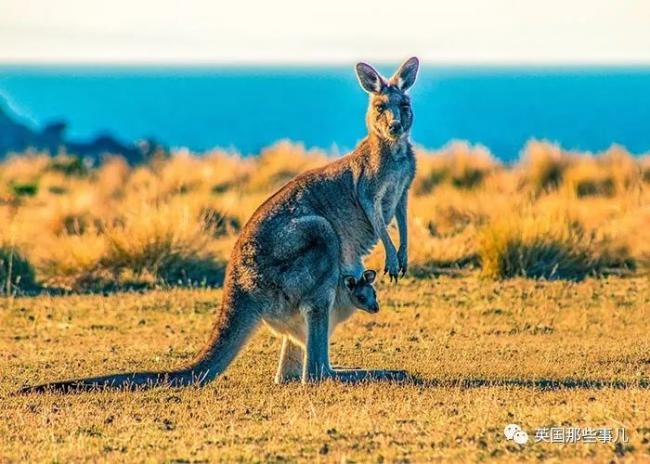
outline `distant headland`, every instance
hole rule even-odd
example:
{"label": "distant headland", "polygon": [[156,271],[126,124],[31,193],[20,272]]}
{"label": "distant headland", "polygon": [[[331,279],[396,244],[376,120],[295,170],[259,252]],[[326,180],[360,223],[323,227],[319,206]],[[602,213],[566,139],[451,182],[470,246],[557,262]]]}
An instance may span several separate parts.
{"label": "distant headland", "polygon": [[121,155],[131,164],[137,164],[147,160],[157,153],[165,152],[166,148],[153,139],[146,139],[131,143],[125,143],[106,132],[101,132],[93,138],[81,141],[69,139],[66,135],[67,122],[62,120],[53,121],[40,128],[33,128],[19,121],[18,117],[12,113],[5,101],[0,96],[0,159],[14,153],[23,153],[30,150],[48,153],[54,155],[61,153],[70,153],[81,157],[93,164],[99,162],[104,155]]}

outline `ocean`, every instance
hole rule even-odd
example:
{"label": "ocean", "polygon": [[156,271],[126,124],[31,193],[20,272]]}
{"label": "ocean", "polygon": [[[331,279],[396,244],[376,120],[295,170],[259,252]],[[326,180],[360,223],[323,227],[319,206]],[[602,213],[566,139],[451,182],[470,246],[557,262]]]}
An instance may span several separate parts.
{"label": "ocean", "polygon": [[[125,142],[152,137],[171,147],[187,147],[198,152],[217,147],[238,151],[246,156],[281,139],[290,139],[337,153],[343,153],[352,148],[365,134],[364,114],[368,99],[357,83],[352,66],[278,67],[182,67],[176,66],[134,67],[84,66],[0,66],[0,96],[22,121],[34,128],[61,118],[69,123],[68,138],[80,140],[108,132]],[[498,158],[506,162],[516,159],[528,139],[535,138],[556,142],[568,149],[600,151],[617,142],[635,153],[650,152],[650,68],[569,67],[565,68],[519,67],[436,67],[424,66],[411,93],[415,117],[412,138],[414,142],[428,148],[439,148],[455,138],[485,145]],[[392,68],[379,66],[380,71],[389,73]]]}

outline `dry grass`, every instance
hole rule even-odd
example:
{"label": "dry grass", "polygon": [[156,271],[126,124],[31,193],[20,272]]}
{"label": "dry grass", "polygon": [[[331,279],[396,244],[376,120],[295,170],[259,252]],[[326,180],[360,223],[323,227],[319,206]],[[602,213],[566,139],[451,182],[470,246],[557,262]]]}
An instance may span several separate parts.
{"label": "dry grass", "polygon": [[[0,163],[0,241],[11,244],[35,271],[40,287],[79,291],[175,285],[218,285],[238,231],[265,198],[296,174],[327,162],[326,154],[284,141],[263,150],[259,157],[245,158],[226,152],[213,152],[198,156],[181,149],[168,158],[157,157],[148,164],[130,168],[121,158],[111,157],[94,169],[67,154],[53,158],[33,153],[15,157]],[[647,157],[633,157],[618,145],[598,154],[567,152],[547,142],[532,141],[523,149],[521,161],[511,166],[500,165],[485,148],[457,141],[436,152],[418,151],[419,167],[411,197],[411,267],[417,276],[463,271],[483,265],[486,277],[505,278],[515,275],[577,279],[604,272],[645,272],[650,258],[650,242],[637,232],[650,227],[650,165]],[[378,249],[368,263],[380,269],[384,257]],[[557,222],[549,222],[548,217],[567,218]]]}
{"label": "dry grass", "polygon": [[[409,384],[275,386],[272,381],[280,344],[262,329],[224,377],[203,389],[7,397],[25,383],[125,369],[159,369],[186,362],[206,340],[222,293],[217,287],[238,232],[259,204],[291,176],[328,161],[325,155],[283,141],[253,159],[215,151],[201,157],[182,151],[135,168],[114,157],[94,169],[68,156],[54,159],[34,153],[0,162],[0,284],[8,296],[0,300],[0,462],[158,461],[173,462],[229,461],[386,462],[561,460],[650,460],[650,280],[644,275],[650,262],[650,242],[642,232],[650,228],[650,157],[634,158],[618,146],[599,154],[569,153],[551,144],[533,141],[525,147],[520,162],[512,166],[499,165],[484,148],[457,142],[435,153],[418,150],[419,170],[410,202],[410,254],[413,277],[395,286],[378,283],[382,312],[374,317],[358,314],[336,334],[331,352],[337,365],[406,368],[417,378]],[[530,443],[522,448],[503,439],[503,426],[514,421],[530,431],[539,427],[626,427],[631,441],[626,444],[562,445]],[[72,296],[20,296],[40,288],[71,290]],[[383,252],[379,246],[367,260],[368,267],[382,268]],[[84,295],[78,292],[147,288],[153,291]]]}
{"label": "dry grass", "polygon": [[[0,462],[51,462],[144,461],[167,462],[233,461],[258,462],[430,462],[435,460],[508,462],[545,459],[603,462],[615,460],[650,460],[650,338],[650,281],[645,278],[586,279],[582,282],[541,282],[527,279],[493,282],[473,277],[407,280],[396,286],[380,282],[378,291],[383,310],[375,317],[360,313],[336,332],[331,354],[337,365],[406,368],[421,380],[417,384],[301,385],[275,386],[272,381],[281,342],[262,328],[224,377],[202,389],[94,393],[62,396],[51,394],[7,398],[8,394],[25,383],[125,369],[157,369],[183,363],[206,341],[222,291],[218,290],[174,290],[94,296],[7,298],[0,302]],[[539,427],[626,427],[630,441],[624,445],[530,443],[521,447],[505,440],[502,429],[514,421],[529,431]]]}
{"label": "dry grass", "polygon": [[610,273],[629,272],[634,271],[636,264],[626,249],[614,248],[602,238],[598,239],[592,234],[587,234],[580,223],[563,216],[552,216],[542,217],[531,215],[527,216],[499,219],[482,228],[479,235],[479,254],[483,275],[490,278],[528,277],[533,278],[579,280],[589,276],[601,276]]}
{"label": "dry grass", "polygon": [[0,244],[0,295],[9,295],[13,294],[15,290],[21,289],[30,290],[36,287],[34,270],[32,266],[29,262],[13,244],[8,243],[6,244]]}

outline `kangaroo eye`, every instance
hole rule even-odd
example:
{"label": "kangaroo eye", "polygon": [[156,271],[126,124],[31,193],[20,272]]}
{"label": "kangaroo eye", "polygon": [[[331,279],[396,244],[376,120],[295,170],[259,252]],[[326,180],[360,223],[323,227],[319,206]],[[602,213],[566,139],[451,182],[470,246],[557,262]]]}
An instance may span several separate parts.
{"label": "kangaroo eye", "polygon": [[382,113],[385,111],[386,107],[386,106],[382,104],[377,104],[379,105],[375,105],[375,108],[377,112]]}
{"label": "kangaroo eye", "polygon": [[403,110],[406,110],[410,108],[410,107],[409,103],[405,102],[402,102],[404,103],[400,103],[402,104],[400,105]]}
{"label": "kangaroo eye", "polygon": [[358,299],[360,303],[365,303],[366,301],[366,297],[364,295],[360,295],[359,294]]}

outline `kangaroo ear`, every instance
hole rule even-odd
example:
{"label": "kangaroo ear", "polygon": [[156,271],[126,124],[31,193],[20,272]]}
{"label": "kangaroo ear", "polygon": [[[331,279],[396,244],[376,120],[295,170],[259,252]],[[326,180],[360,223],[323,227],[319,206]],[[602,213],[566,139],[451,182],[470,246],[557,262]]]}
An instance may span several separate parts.
{"label": "kangaroo ear", "polygon": [[390,82],[397,86],[401,90],[405,91],[415,83],[419,67],[419,61],[417,57],[411,57],[403,63],[391,78]]}
{"label": "kangaroo ear", "polygon": [[372,284],[375,280],[376,276],[376,271],[372,270],[365,270],[363,274],[363,278],[368,284]]}
{"label": "kangaroo ear", "polygon": [[342,278],[345,285],[349,290],[353,290],[355,288],[356,284],[356,279],[352,276],[346,276]]}
{"label": "kangaroo ear", "polygon": [[380,93],[386,84],[383,78],[371,65],[361,62],[356,65],[356,71],[357,77],[362,88],[369,93]]}

